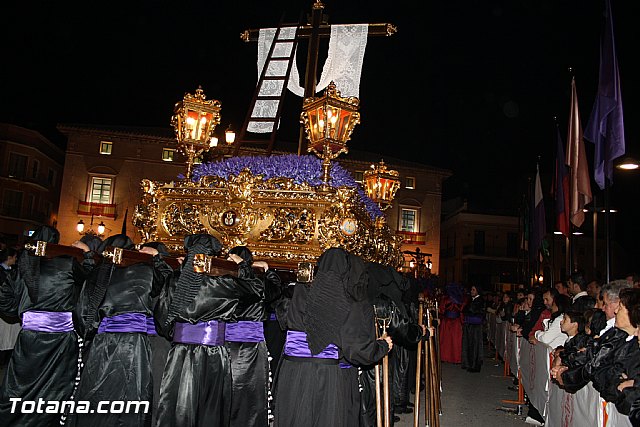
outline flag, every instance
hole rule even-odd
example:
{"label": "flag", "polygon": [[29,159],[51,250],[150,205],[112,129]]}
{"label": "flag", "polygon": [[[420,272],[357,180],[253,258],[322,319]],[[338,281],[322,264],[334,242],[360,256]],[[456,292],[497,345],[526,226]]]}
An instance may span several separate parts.
{"label": "flag", "polygon": [[605,27],[601,37],[600,50],[600,62],[598,91],[591,114],[585,130],[585,138],[595,144],[594,167],[594,179],[602,190],[605,186],[605,177],[612,183],[613,171],[613,161],[625,153],[625,147],[623,113],[620,84],[617,61],[615,51],[612,14],[610,0],[605,1]]}
{"label": "flag", "polygon": [[561,232],[568,238],[570,233],[569,208],[569,175],[567,166],[565,164],[565,152],[559,129],[557,129],[557,152],[555,166],[554,191],[555,207],[556,230]]}
{"label": "flag", "polygon": [[123,220],[121,234],[126,235],[127,224],[128,208],[128,206],[125,211],[124,217]]}
{"label": "flag", "polygon": [[535,258],[539,256],[539,251],[543,248],[542,244],[546,230],[546,222],[542,188],[540,178],[539,167],[538,167],[534,186],[534,207],[532,229],[530,256]]}
{"label": "flag", "polygon": [[568,139],[568,149],[566,155],[566,163],[570,168],[569,193],[570,222],[579,228],[584,221],[584,214],[583,210],[585,205],[591,202],[592,198],[590,180],[579,113],[575,79],[572,79],[571,88],[571,102],[569,120]]}

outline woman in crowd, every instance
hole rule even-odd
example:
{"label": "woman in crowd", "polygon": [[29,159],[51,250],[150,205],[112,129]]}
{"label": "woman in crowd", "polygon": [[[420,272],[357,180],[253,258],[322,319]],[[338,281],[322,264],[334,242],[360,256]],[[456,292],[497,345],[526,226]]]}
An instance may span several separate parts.
{"label": "woman in crowd", "polygon": [[[543,343],[553,349],[563,345],[567,339],[567,335],[562,331],[561,326],[564,313],[571,304],[571,298],[565,295],[557,293],[552,299],[551,308],[550,306],[551,317],[543,322],[544,330],[535,332],[533,338],[531,335],[529,340],[532,344]],[[549,290],[543,295],[548,296],[550,292]]]}

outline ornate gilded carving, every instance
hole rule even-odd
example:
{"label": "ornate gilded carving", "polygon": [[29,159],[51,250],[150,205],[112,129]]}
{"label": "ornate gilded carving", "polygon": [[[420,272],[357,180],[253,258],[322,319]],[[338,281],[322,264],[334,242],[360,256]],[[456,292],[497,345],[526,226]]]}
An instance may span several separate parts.
{"label": "ornate gilded carving", "polygon": [[260,241],[274,242],[308,243],[312,239],[315,232],[315,213],[309,209],[291,208],[277,208],[272,211],[273,220],[267,228],[260,233]]}
{"label": "ornate gilded carving", "polygon": [[157,240],[157,225],[156,227],[158,206],[155,196],[155,192],[156,184],[147,179],[142,179],[141,184],[143,192],[142,198],[139,204],[135,206],[133,218],[133,224],[137,227],[138,231],[141,235],[143,242],[152,241]]}
{"label": "ornate gilded carving", "polygon": [[200,220],[202,207],[201,205],[185,202],[182,203],[174,202],[165,207],[162,216],[162,226],[169,236],[180,235],[186,235],[206,232],[206,229]]}
{"label": "ornate gilded carving", "polygon": [[134,223],[139,229],[143,241],[158,240],[164,242],[172,252],[181,252],[184,235],[205,231],[219,238],[227,250],[233,246],[248,245],[256,258],[266,259],[296,268],[299,262],[313,262],[328,247],[342,247],[368,260],[398,267],[402,262],[399,243],[386,224],[372,219],[361,201],[355,188],[349,187],[330,188],[327,192],[290,178],[273,178],[264,180],[262,175],[255,175],[245,169],[224,179],[216,176],[204,176],[197,182],[185,181],[166,183],[155,183],[144,179],[142,184],[144,192],[135,214]]}

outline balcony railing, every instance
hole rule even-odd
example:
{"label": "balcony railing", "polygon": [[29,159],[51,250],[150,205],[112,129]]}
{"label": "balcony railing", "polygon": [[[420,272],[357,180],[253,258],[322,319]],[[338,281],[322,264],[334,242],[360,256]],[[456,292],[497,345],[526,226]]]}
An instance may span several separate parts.
{"label": "balcony railing", "polygon": [[116,204],[107,204],[97,203],[91,202],[79,201],[77,213],[78,215],[87,216],[95,216],[99,217],[101,216],[111,218],[116,218]]}
{"label": "balcony railing", "polygon": [[396,231],[396,234],[402,237],[403,241],[402,244],[409,244],[424,245],[426,242],[426,232],[418,232],[400,231]]}

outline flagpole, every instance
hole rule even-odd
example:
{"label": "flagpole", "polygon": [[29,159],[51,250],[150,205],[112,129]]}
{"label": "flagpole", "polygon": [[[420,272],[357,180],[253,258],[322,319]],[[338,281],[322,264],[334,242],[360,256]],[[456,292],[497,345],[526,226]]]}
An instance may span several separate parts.
{"label": "flagpole", "polygon": [[593,201],[593,258],[594,278],[598,269],[597,266],[597,237],[598,217],[598,213],[596,208],[597,204],[596,197],[594,194]]}
{"label": "flagpole", "polygon": [[571,276],[574,270],[575,263],[574,256],[575,258],[574,247],[574,240],[575,238],[574,231],[576,227],[571,222],[570,224],[570,231],[568,239],[569,264],[569,268],[568,270],[567,277]]}
{"label": "flagpole", "polygon": [[605,234],[605,243],[606,279],[606,283],[610,283],[610,214],[609,191],[609,185],[607,177],[605,173],[604,186],[604,194]]}

